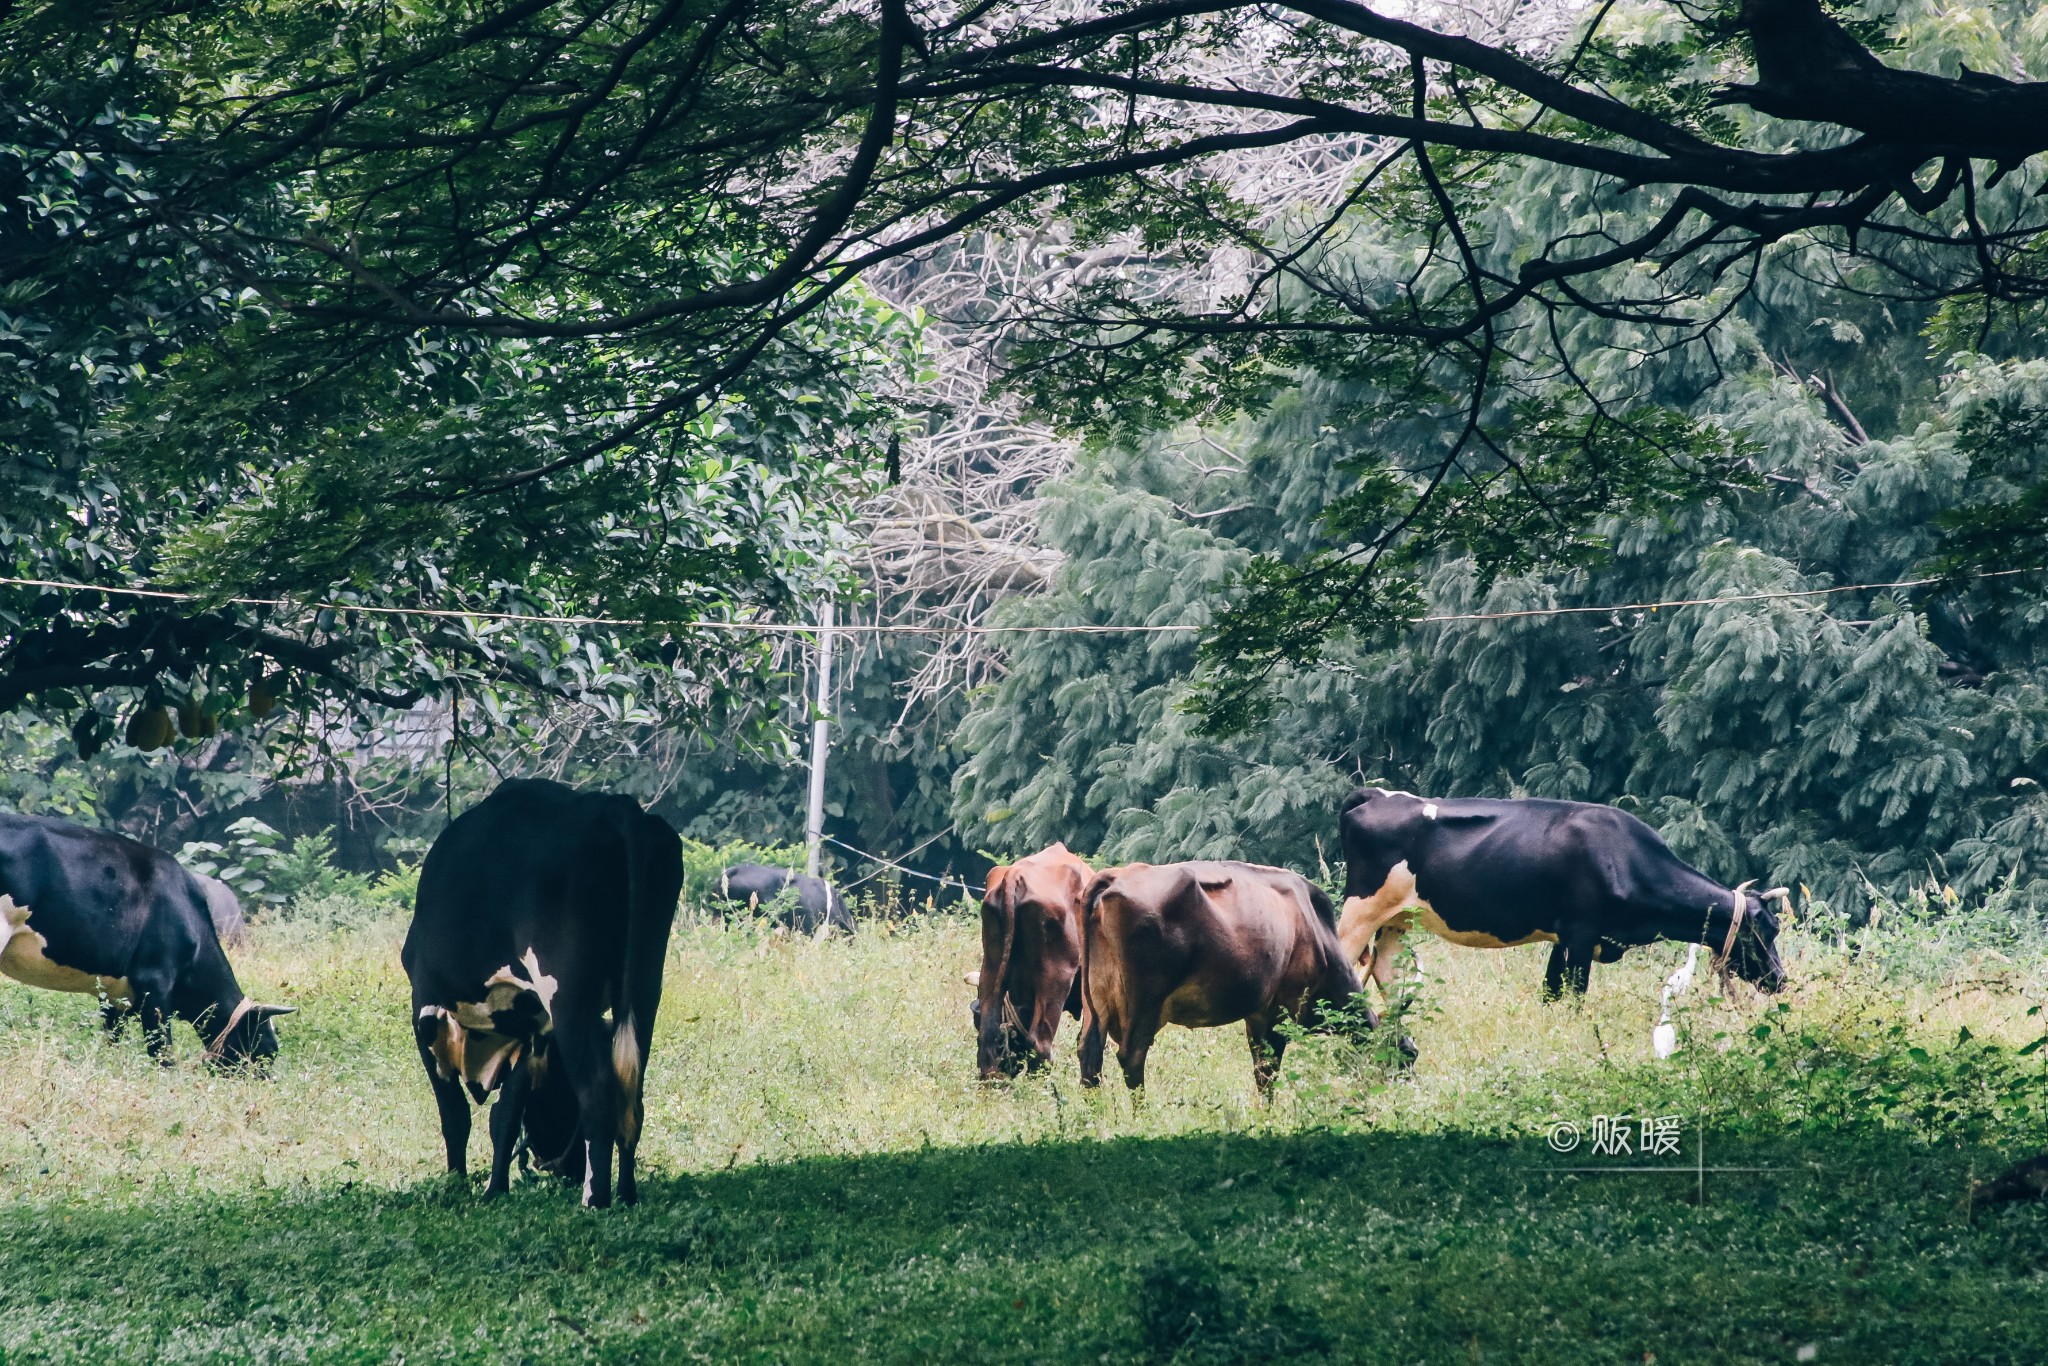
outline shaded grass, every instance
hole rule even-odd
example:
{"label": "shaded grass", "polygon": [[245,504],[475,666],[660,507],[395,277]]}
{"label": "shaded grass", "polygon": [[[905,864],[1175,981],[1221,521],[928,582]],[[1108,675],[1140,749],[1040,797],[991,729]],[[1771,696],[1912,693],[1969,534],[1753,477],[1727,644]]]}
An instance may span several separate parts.
{"label": "shaded grass", "polygon": [[0,1338],[10,1355],[144,1359],[720,1360],[1201,1360],[1772,1361],[1813,1343],[1824,1360],[1934,1362],[2048,1360],[2048,1317],[2038,1286],[2048,1263],[2048,1210],[2008,1210],[1967,1225],[1952,1199],[1968,1155],[1931,1153],[1901,1142],[1739,1146],[1723,1154],[1792,1167],[1785,1175],[1716,1177],[1701,1207],[1683,1179],[1546,1175],[1541,1146],[1454,1136],[1303,1133],[1035,1143],[809,1160],[653,1181],[643,1207],[592,1219],[565,1189],[528,1185],[486,1211],[439,1181],[404,1189],[202,1198],[135,1219],[115,1210],[0,1214],[8,1274]]}
{"label": "shaded grass", "polygon": [[[1541,950],[1481,954],[1428,946],[1416,1075],[1395,1081],[1363,1052],[1329,1040],[1296,1046],[1276,1104],[1255,1104],[1240,1031],[1167,1031],[1154,1053],[1148,1104],[1074,1086],[1070,1026],[1053,1069],[1013,1086],[975,1083],[962,973],[977,957],[972,922],[944,918],[820,944],[689,926],[677,933],[650,1077],[646,1204],[593,1216],[555,1183],[528,1180],[491,1207],[441,1178],[432,1105],[411,1046],[394,922],[337,934],[273,928],[237,964],[251,991],[301,1003],[270,1079],[205,1073],[188,1032],[173,1069],[96,1038],[90,1002],[0,985],[0,1360],[174,1360],[1131,1359],[1182,1360],[1774,1361],[1813,1344],[1817,1360],[2047,1361],[2048,1210],[2013,1207],[1968,1218],[1960,1199],[1969,1178],[2042,1141],[2036,1110],[1958,1084],[1956,1030],[2016,1043],[2038,1029],[2039,972],[2012,965],[1903,985],[1807,944],[1786,1012],[1750,995],[1694,997],[1684,1018],[1692,1044],[1667,1066],[1646,1059],[1665,949],[1601,968],[1583,1009],[1538,1005]],[[1566,1176],[1539,1136],[1554,1119],[1654,1112],[1709,1116],[1714,1162],[1786,1169],[1711,1177],[1704,1207],[1684,1176]],[[1860,1098],[1855,1079],[1883,1074],[1904,1100],[1887,1108]]]}

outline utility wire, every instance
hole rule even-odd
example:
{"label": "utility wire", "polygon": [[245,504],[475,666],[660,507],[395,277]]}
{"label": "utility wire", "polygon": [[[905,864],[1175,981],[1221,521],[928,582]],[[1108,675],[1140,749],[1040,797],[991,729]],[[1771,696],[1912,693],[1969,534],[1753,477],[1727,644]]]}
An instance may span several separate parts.
{"label": "utility wire", "polygon": [[860,849],[828,835],[822,835],[823,840],[866,860],[884,865],[908,876],[931,882],[943,887],[954,887],[973,897],[979,898],[980,890],[963,881],[936,876],[906,867],[895,861]]}
{"label": "utility wire", "polygon": [[[0,576],[0,586],[30,587],[177,602],[214,602],[223,605],[363,613],[367,615],[569,626],[648,627],[807,637],[816,635],[816,625],[750,621],[698,620],[684,623],[596,616],[558,616],[491,611],[387,606],[324,601],[298,603],[288,599],[245,598],[211,599],[197,593]],[[1699,598],[1477,612],[1432,614],[1410,619],[1410,625],[1436,624],[1643,611],[1813,597],[1922,587],[1949,581],[1940,575],[1903,580],[1795,590],[1773,590]],[[834,632],[850,634],[932,636],[957,635],[1102,635],[1196,633],[1207,628],[1187,624],[913,625],[887,623],[846,623],[833,626]],[[2042,572],[2034,569],[2008,569],[1961,576],[1970,582]]]}

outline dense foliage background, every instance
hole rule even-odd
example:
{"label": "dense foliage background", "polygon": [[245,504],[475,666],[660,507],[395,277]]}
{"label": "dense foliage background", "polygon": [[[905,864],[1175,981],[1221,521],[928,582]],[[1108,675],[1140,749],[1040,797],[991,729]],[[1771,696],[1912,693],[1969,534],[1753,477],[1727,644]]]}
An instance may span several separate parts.
{"label": "dense foliage background", "polygon": [[[1352,783],[1622,802],[1716,876],[1801,884],[1839,906],[1931,888],[1937,898],[2048,891],[2048,664],[2039,578],[2048,538],[2048,375],[2025,277],[2035,177],[2016,163],[1968,183],[1968,225],[2007,225],[1983,251],[1892,218],[1746,228],[1728,255],[1619,256],[1581,293],[1516,293],[1472,331],[1465,298],[1665,222],[1689,192],[1678,178],[1621,193],[1553,110],[1549,160],[1461,147],[1456,127],[1519,110],[1521,75],[1481,89],[1402,57],[1322,90],[1363,38],[1199,25],[1128,40],[1128,61],[1228,85],[1239,62],[1292,64],[1308,97],[1426,110],[1449,142],[1419,160],[1365,132],[1063,187],[896,256],[875,243],[1001,187],[947,180],[980,155],[1003,176],[1084,159],[1123,102],[1049,83],[1003,94],[958,146],[907,132],[859,207],[846,198],[880,127],[870,64],[921,58],[847,14],[807,34],[804,7],[747,13],[749,41],[703,58],[703,105],[665,103],[720,21],[618,5],[572,35],[534,9],[444,36],[433,5],[355,19],[338,45],[323,10],[284,5],[264,36],[145,6],[122,54],[41,7],[5,27],[5,220],[0,568],[19,578],[197,591],[199,604],[0,586],[0,803],[116,825],[175,847],[254,813],[293,836],[331,829],[344,866],[388,868],[500,775],[539,772],[636,792],[697,838],[784,844],[800,835],[811,652],[802,640],[716,634],[734,618],[807,619],[827,592],[859,623],[1186,626],[1175,634],[860,637],[843,642],[827,809],[833,838],[942,875],[1058,840],[1103,859],[1233,854],[1316,869],[1333,856],[1331,808]],[[1457,22],[1545,70],[1604,84],[1694,135],[1798,160],[1798,123],[1706,98],[1745,58],[1727,22],[1659,7],[1523,4]],[[1976,84],[2041,64],[2048,32],[2024,6],[1837,11],[1894,66]],[[351,614],[350,606],[615,615],[633,627]],[[980,56],[962,47],[897,91],[929,120]],[[1930,578],[1940,584],[1639,610],[1626,605]],[[1152,91],[1124,141],[1167,155],[1176,105]],[[1117,48],[1068,35],[1044,40],[1102,79]],[[828,219],[843,236],[808,265],[780,252]],[[324,104],[340,78],[365,80],[360,101]]]}

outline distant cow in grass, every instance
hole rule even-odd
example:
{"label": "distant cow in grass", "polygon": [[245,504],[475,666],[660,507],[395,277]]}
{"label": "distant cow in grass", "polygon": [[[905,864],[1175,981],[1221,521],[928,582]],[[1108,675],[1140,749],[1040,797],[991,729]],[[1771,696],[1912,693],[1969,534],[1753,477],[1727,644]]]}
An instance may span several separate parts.
{"label": "distant cow in grass", "polygon": [[1080,1017],[1081,910],[1093,869],[1058,842],[1046,849],[990,872],[981,906],[982,966],[969,980],[978,993],[971,1012],[977,1035],[977,1069],[983,1079],[1041,1067],[1050,1057],[1062,1010]]}
{"label": "distant cow in grass", "polygon": [[1779,923],[1767,904],[1743,887],[1727,889],[1686,864],[1641,820],[1615,807],[1557,800],[1425,799],[1403,792],[1364,787],[1345,799],[1340,812],[1340,838],[1348,872],[1339,935],[1349,959],[1366,963],[1383,986],[1391,980],[1393,951],[1406,927],[1416,922],[1452,944],[1499,949],[1534,942],[1553,943],[1543,987],[1547,997],[1586,991],[1593,962],[1617,961],[1629,947],[1661,940],[1703,943],[1717,952],[1719,965],[1770,992],[1782,986],[1785,972],[1775,946]]}
{"label": "distant cow in grass", "polygon": [[246,940],[248,932],[246,917],[238,897],[229,885],[215,877],[194,873],[194,878],[199,885],[205,898],[210,919],[221,943],[228,947],[239,946]]}
{"label": "distant cow in grass", "polygon": [[1079,1068],[1084,1086],[1099,1084],[1105,1037],[1115,1042],[1127,1086],[1143,1087],[1147,1054],[1159,1029],[1170,1023],[1198,1029],[1244,1021],[1259,1092],[1268,1095],[1287,1041],[1278,1028],[1285,1019],[1313,1027],[1323,1007],[1343,1007],[1362,989],[1337,940],[1334,908],[1326,893],[1294,872],[1240,862],[1216,861],[1162,865],[1132,864],[1099,872],[1091,884],[1084,903],[1083,1029]]}
{"label": "distant cow in grass", "polygon": [[117,1033],[128,1015],[139,1016],[150,1055],[163,1058],[172,1017],[185,1020],[199,1032],[209,1062],[232,1063],[275,1056],[279,1044],[271,1021],[295,1008],[255,1003],[242,992],[220,943],[202,885],[169,854],[115,834],[42,817],[0,814],[0,973],[29,985],[99,997],[109,1033]]}
{"label": "distant cow in grass", "polygon": [[665,952],[682,882],[680,842],[673,829],[626,796],[577,792],[553,782],[518,780],[505,783],[443,830],[422,866],[414,918],[401,955],[413,990],[412,1011],[417,1047],[435,1093],[450,1172],[466,1175],[470,1104],[502,1091],[490,1114],[494,1156],[486,1194],[503,1193],[521,1133],[546,1170],[583,1179],[583,1204],[597,1208],[611,1203],[613,1151],[617,1149],[619,1199],[636,1201],[635,1154],[643,1120],[642,1086],[661,994]]}
{"label": "distant cow in grass", "polygon": [[728,914],[742,907],[750,911],[768,911],[780,926],[800,934],[816,934],[824,924],[852,936],[856,925],[837,890],[822,879],[794,872],[790,869],[749,863],[730,866],[722,871],[711,892],[711,899],[724,905]]}

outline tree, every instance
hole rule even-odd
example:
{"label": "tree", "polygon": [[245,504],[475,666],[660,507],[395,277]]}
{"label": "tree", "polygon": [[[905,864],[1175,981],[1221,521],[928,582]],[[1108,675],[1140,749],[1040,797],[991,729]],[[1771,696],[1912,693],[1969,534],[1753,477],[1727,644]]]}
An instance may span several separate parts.
{"label": "tree", "polygon": [[[833,346],[810,330],[871,268],[983,227],[1050,218],[1073,225],[1079,247],[1122,247],[1127,260],[1042,312],[1042,345],[1019,354],[1019,383],[1068,419],[1108,426],[1260,401],[1280,367],[1406,372],[1446,435],[1404,456],[1397,478],[1360,478],[1303,559],[1254,563],[1245,608],[1226,616],[1209,655],[1243,679],[1310,655],[1333,629],[1393,623],[1411,606],[1420,563],[1460,545],[1507,572],[1576,558],[1599,515],[1698,495],[1730,477],[1728,453],[1619,386],[1560,368],[1551,335],[1590,315],[1632,323],[1644,354],[1714,330],[1731,300],[1772,271],[1780,243],[1826,239],[1861,278],[1838,283],[1974,307],[1980,330],[2016,324],[2043,296],[2030,159],[2048,145],[2048,86],[1985,71],[2021,64],[2033,40],[2014,5],[1994,32],[1936,32],[1895,64],[1878,54],[1939,17],[1910,4],[1877,19],[1810,0],[1747,0],[1705,8],[1601,5],[1568,43],[1485,42],[1339,0],[1257,5],[1176,0],[1067,11],[1015,4],[834,6],[743,0],[714,5],[518,1],[447,12],[273,7],[258,26],[210,23],[177,7],[123,9],[108,30],[80,32],[49,6],[9,25],[15,68],[100,71],[174,111],[160,140],[80,117],[46,119],[45,151],[130,158],[151,174],[150,195],[123,197],[82,240],[170,239],[277,320],[262,336],[281,372],[308,374],[303,355],[362,354],[380,366],[417,337],[651,348],[662,382],[639,394],[575,387],[587,410],[542,451],[390,466],[348,490],[384,515],[475,504],[633,446],[698,422],[781,347],[829,367]],[[1372,167],[1285,214],[1237,194],[1243,159],[1277,149]],[[1497,210],[1532,165],[1565,169],[1580,210],[1553,236],[1526,236]],[[209,573],[242,567],[286,517],[252,517],[210,548]],[[1398,230],[1375,259],[1343,248],[1361,218]],[[1227,683],[1210,701],[1224,723],[1250,716],[1257,690]],[[1990,550],[2009,545],[2024,507],[1984,527]]]}
{"label": "tree", "polygon": [[[1011,602],[997,619],[1052,627],[1137,621],[1188,626],[1186,634],[1130,637],[1044,634],[1012,646],[1008,676],[976,698],[955,742],[968,757],[956,784],[956,813],[968,834],[1014,854],[1058,838],[1109,860],[1242,857],[1315,871],[1336,861],[1331,818],[1341,793],[1364,780],[1435,794],[1555,797],[1621,803],[1657,827],[1683,855],[1730,883],[1751,876],[1802,887],[1844,911],[1932,884],[1938,895],[1981,896],[2017,874],[2016,892],[2038,906],[2047,898],[2048,640],[2037,595],[1977,589],[1923,604],[1887,591],[1727,599],[1900,578],[1931,551],[1942,516],[2000,494],[1972,474],[1987,465],[2037,479],[2048,453],[2033,424],[2048,407],[2040,361],[1970,361],[1908,399],[1905,431],[1859,438],[1805,379],[1769,362],[1757,346],[1751,369],[1731,375],[1697,406],[1741,436],[1763,479],[1665,518],[1608,518],[1610,558],[1563,575],[1485,578],[1471,555],[1445,555],[1426,568],[1428,623],[1391,642],[1337,645],[1323,668],[1284,675],[1273,719],[1236,737],[1205,735],[1186,709],[1195,642],[1219,591],[1248,557],[1309,542],[1346,447],[1378,436],[1344,419],[1361,408],[1353,381],[1306,380],[1254,421],[1099,454],[1050,496],[1046,535],[1068,557],[1050,594]],[[1608,605],[1694,599],[1698,605],[1652,612]]]}
{"label": "tree", "polygon": [[[868,451],[886,439],[891,411],[883,395],[916,343],[909,320],[860,291],[844,292],[754,351],[745,378],[694,405],[669,403],[686,365],[661,336],[527,338],[333,319],[277,307],[265,279],[342,211],[315,176],[224,164],[214,119],[254,68],[235,44],[303,41],[310,11],[279,11],[277,34],[168,9],[92,34],[50,6],[11,17],[0,54],[10,74],[0,158],[4,195],[6,404],[0,422],[0,572],[27,582],[0,587],[0,709],[30,703],[70,718],[83,753],[119,737],[152,747],[178,734],[204,739],[225,718],[269,740],[319,747],[337,706],[398,708],[463,691],[486,716],[515,707],[518,693],[554,695],[629,726],[659,711],[711,719],[742,704],[770,663],[765,639],[696,625],[731,622],[807,600],[840,576],[847,510],[874,487]],[[587,268],[534,283],[551,308],[597,308],[606,284]],[[673,257],[675,244],[615,224],[614,256]],[[498,274],[500,299],[533,298],[510,270]],[[410,15],[406,41],[421,41],[434,16]]]}

